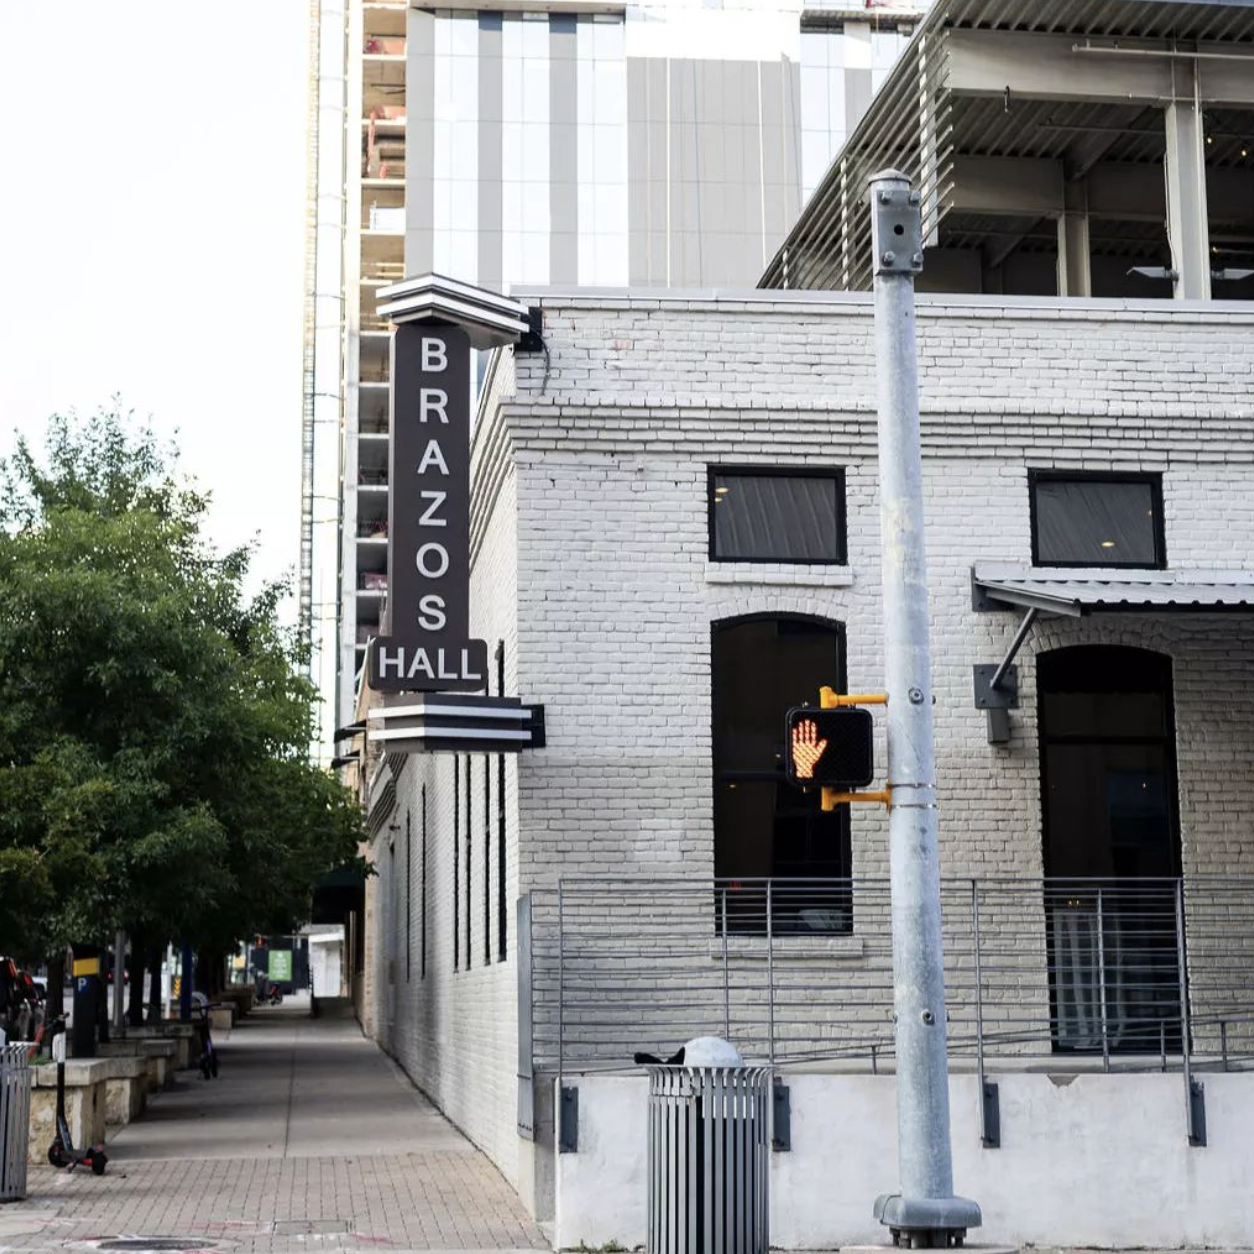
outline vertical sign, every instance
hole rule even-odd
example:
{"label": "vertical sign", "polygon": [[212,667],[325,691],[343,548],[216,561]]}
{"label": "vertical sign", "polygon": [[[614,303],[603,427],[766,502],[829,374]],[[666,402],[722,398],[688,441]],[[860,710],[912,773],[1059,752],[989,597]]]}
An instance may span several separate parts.
{"label": "vertical sign", "polygon": [[390,416],[388,635],[375,639],[371,648],[370,685],[378,691],[476,691],[487,686],[487,649],[485,641],[469,639],[469,477],[470,343],[464,330],[445,324],[405,324],[396,329],[392,345]]}

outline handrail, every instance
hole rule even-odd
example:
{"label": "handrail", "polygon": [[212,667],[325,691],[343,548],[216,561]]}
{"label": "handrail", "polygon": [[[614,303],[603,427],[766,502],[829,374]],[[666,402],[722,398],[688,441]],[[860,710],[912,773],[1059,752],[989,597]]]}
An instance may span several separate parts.
{"label": "handrail", "polygon": [[[749,1061],[778,1066],[829,1063],[875,1069],[893,1059],[891,902],[887,878],[591,876],[563,876],[554,889],[533,891],[532,1008],[536,1071],[562,1074],[623,1069],[637,1049],[666,1053],[696,1034],[728,1035]],[[1247,1067],[1254,1053],[1254,876],[1210,875],[1136,878],[997,876],[942,878],[942,908],[950,1053],[959,1066],[973,1062],[982,1084],[988,1072],[1045,1062],[1051,1069],[1182,1072],[1191,1132],[1198,1071]]]}

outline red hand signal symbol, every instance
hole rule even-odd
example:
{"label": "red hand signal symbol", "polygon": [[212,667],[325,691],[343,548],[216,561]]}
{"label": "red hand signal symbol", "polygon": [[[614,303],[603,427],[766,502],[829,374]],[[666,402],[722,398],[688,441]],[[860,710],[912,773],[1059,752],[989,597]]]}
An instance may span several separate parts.
{"label": "red hand signal symbol", "polygon": [[813,720],[805,719],[798,722],[793,728],[791,750],[795,774],[799,780],[813,779],[814,769],[827,747],[829,741],[818,739],[817,725]]}

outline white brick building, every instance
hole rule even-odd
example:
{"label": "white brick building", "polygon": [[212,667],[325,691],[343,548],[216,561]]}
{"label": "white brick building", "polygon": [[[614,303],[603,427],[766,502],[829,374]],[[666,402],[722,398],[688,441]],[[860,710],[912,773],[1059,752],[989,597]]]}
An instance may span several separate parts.
{"label": "white brick building", "polygon": [[464,754],[379,758],[369,793],[375,861],[366,1023],[421,1087],[490,1154],[563,1246],[643,1241],[643,1083],[631,1060],[711,1031],[729,1037],[795,1094],[770,1166],[775,1244],[824,1249],[877,1237],[869,1200],[891,1180],[893,1005],[886,818],[880,806],[821,807],[784,779],[785,713],[829,685],[848,694],[880,691],[884,642],[872,318],[869,176],[893,164],[919,189],[923,263],[918,331],[956,1192],[983,1202],[988,1239],[1046,1244],[1244,1244],[1254,1095],[1243,1069],[1254,1055],[1254,768],[1254,316],[1250,74],[1254,0],[936,0],[764,273],[764,288],[846,290],[707,290],[514,288],[542,317],[543,346],[499,352],[490,364],[472,444],[471,634],[501,648],[491,690],[545,706],[546,746],[505,761]]}
{"label": "white brick building", "polygon": [[[776,791],[773,817],[753,827],[763,784],[716,761],[716,686],[738,681],[715,657],[729,619],[830,624],[844,691],[880,688],[882,645],[871,297],[787,292],[556,292],[514,293],[543,309],[544,353],[498,353],[490,371],[472,446],[472,634],[502,647],[503,691],[546,706],[547,747],[504,761],[475,754],[383,759],[371,788],[375,865],[368,1025],[419,1086],[489,1154],[542,1217],[553,1214],[552,1046],[568,1072],[630,1063],[630,1047],[661,1048],[723,1024],[697,1007],[682,1026],[648,1009],[600,1020],[578,1001],[578,918],[608,937],[615,910],[637,921],[623,967],[666,937],[686,937],[692,989],[721,996],[720,935],[707,894],[716,876],[745,886],[758,875],[848,876],[874,883],[887,872],[886,821],[879,807],[854,807],[844,854],[842,820],[788,817]],[[919,341],[943,874],[1025,880],[1021,911],[987,897],[994,947],[999,927],[1025,965],[1014,991],[986,975],[984,1015],[1034,1027],[1022,1050],[1056,1056],[1074,1006],[1056,1001],[1059,930],[1041,896],[1042,878],[1253,875],[1254,619],[1248,612],[1254,575],[1254,304],[935,296],[920,298]],[[1104,606],[1081,617],[1041,616],[1017,658],[1019,694],[1007,742],[994,744],[973,695],[973,666],[1001,661],[1021,619],[1013,612],[972,609],[972,566],[983,562],[1034,568],[1034,473],[1074,472],[1083,516],[1095,473],[1144,488],[1160,534],[1143,562],[1226,590],[1239,612],[1114,607],[1145,571],[1111,568]],[[848,1019],[883,1037],[885,927],[873,890],[854,889],[853,919],[786,907],[775,980],[807,972],[769,1047],[821,1036],[834,1012],[818,989],[829,978],[848,988]],[[843,562],[715,561],[710,536],[722,484],[750,488],[735,469],[842,471]],[[1048,786],[1081,800],[1051,828],[1042,800],[1041,657],[1080,644],[1150,651],[1170,678],[1159,705],[1110,716],[1146,720],[1145,736],[1098,742],[1109,730],[1064,728]],[[1240,1024],[1238,981],[1202,968],[1218,946],[1249,976],[1249,927],[1201,930],[1189,944],[1197,1050],[1215,1034],[1206,1006]],[[623,889],[568,889],[565,1040],[557,1039],[551,890],[574,876],[610,877]],[[1154,1013],[1130,992],[1123,1050],[1178,1049],[1180,1019],[1153,986]],[[1132,655],[1098,655],[1112,682],[1060,681],[1064,714],[1121,698],[1116,671]],[[532,1005],[520,1007],[517,900],[534,895]],[[733,991],[732,1035],[763,1055],[763,1025],[750,995]],[[731,982],[744,982],[766,928],[750,919],[736,934]],[[647,884],[692,883],[693,898],[673,908]],[[954,1005],[966,997],[961,942],[950,951]],[[519,1081],[520,1008],[536,1079]],[[808,686],[775,694],[778,710],[818,695]],[[611,997],[648,987],[640,964]],[[1091,788],[1079,776],[1099,754],[1104,782]],[[520,1118],[535,1100],[534,1132],[520,1136]],[[950,1039],[962,1038],[964,1010],[954,1009]],[[1136,784],[1158,801],[1128,802]],[[625,888],[645,884],[645,906]]]}

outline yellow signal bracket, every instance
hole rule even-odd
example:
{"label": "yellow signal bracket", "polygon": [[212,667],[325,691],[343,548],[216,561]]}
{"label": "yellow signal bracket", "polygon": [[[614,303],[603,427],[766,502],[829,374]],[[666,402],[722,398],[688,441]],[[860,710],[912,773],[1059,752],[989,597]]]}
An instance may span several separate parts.
{"label": "yellow signal bracket", "polygon": [[891,786],[879,791],[853,792],[840,791],[825,786],[821,790],[821,810],[828,813],[841,804],[882,804],[891,810],[892,800]]}
{"label": "yellow signal bracket", "polygon": [[840,694],[828,685],[820,688],[820,709],[830,709],[872,705],[888,705],[888,694],[884,693],[860,694]]}

